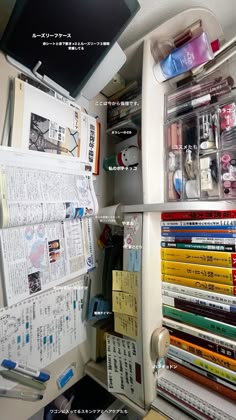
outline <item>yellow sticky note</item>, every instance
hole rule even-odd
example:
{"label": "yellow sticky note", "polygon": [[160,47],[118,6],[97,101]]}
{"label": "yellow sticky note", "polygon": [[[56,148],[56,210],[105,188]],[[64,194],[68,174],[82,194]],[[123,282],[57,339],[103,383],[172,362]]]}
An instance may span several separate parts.
{"label": "yellow sticky note", "polygon": [[112,308],[113,312],[123,313],[129,315],[133,316],[137,316],[137,308],[138,306],[137,301],[137,297],[131,294],[123,292],[113,291],[112,294],[112,302],[113,306]]}
{"label": "yellow sticky note", "polygon": [[123,314],[115,313],[114,316],[114,331],[132,338],[137,339],[138,335],[138,319],[135,317]]}
{"label": "yellow sticky note", "polygon": [[112,275],[112,283],[113,281],[112,287],[114,291],[121,291],[129,293],[137,297],[138,291],[138,273],[136,272],[123,271],[113,270]]}

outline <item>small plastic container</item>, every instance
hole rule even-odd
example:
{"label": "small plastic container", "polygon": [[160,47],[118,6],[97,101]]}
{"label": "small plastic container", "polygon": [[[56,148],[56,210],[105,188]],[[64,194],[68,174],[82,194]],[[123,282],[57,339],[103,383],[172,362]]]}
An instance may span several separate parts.
{"label": "small plastic container", "polygon": [[214,199],[218,200],[221,199],[220,171],[219,166],[219,157],[217,153],[213,153],[208,155],[200,157],[200,198],[204,200],[209,199]]}
{"label": "small plastic container", "polygon": [[199,150],[199,154],[205,154],[210,153],[219,149],[221,145],[220,139],[219,124],[219,114],[216,108],[214,107],[198,114],[198,128]]}
{"label": "small plastic container", "polygon": [[165,127],[166,153],[166,166],[167,170],[166,183],[166,201],[172,201],[190,199],[197,199],[200,197],[199,188],[199,179],[198,175],[199,171],[198,152],[198,140],[197,117],[194,115],[179,121],[175,121]]}
{"label": "small plastic container", "polygon": [[[217,106],[217,102],[230,95],[234,84],[234,81],[232,77],[226,75],[220,76],[217,74],[213,74],[209,80],[198,83],[193,83],[169,93],[165,97],[165,116],[167,121],[173,120],[175,118],[183,116],[188,113],[193,112],[199,112],[204,107],[208,105]],[[217,112],[220,112],[219,108]]]}
{"label": "small plastic container", "polygon": [[236,101],[231,99],[231,100],[226,103],[223,104],[218,107],[219,121],[219,125],[221,138],[222,146],[223,149],[227,149],[235,146],[236,144]]}
{"label": "small plastic container", "polygon": [[221,152],[220,155],[220,171],[221,175],[220,180],[222,194],[222,198],[226,199],[229,198],[236,198],[236,149],[229,149],[231,150],[226,150]]}

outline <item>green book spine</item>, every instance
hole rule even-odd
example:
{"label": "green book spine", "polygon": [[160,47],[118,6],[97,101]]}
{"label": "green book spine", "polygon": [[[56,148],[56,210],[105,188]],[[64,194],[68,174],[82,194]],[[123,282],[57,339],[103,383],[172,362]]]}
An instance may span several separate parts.
{"label": "green book spine", "polygon": [[236,339],[236,327],[216,321],[209,319],[199,315],[194,314],[190,312],[186,312],[169,306],[163,305],[163,316],[186,323],[187,324],[204,329],[215,334],[221,335],[227,338]]}
{"label": "green book spine", "polygon": [[172,242],[168,242],[162,241],[161,243],[161,247],[164,248],[186,249],[193,250],[203,250],[210,251],[231,252],[236,252],[236,248],[235,245],[223,245],[215,244],[217,245],[207,244],[190,243]]}

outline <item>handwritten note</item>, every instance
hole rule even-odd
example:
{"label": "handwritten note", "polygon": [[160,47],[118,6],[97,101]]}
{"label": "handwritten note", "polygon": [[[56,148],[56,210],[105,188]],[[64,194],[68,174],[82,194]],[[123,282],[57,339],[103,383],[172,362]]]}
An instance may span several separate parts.
{"label": "handwritten note", "polygon": [[136,393],[138,394],[141,382],[141,367],[138,363],[137,354],[137,346],[135,341],[120,338],[109,334],[106,339],[107,361],[108,383],[108,392],[119,393],[125,394],[129,398],[133,400]]}
{"label": "handwritten note", "polygon": [[138,273],[136,272],[123,271],[113,270],[112,275],[112,280],[113,282],[112,287],[114,291],[121,291],[129,293],[137,297],[138,289]]}

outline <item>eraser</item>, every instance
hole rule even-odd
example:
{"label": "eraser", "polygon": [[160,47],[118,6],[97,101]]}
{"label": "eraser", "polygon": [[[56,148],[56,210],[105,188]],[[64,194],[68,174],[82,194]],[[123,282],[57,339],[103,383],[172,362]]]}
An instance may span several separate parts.
{"label": "eraser", "polygon": [[59,388],[63,388],[69,381],[74,375],[73,369],[74,368],[70,367],[62,374],[57,378],[57,383]]}

